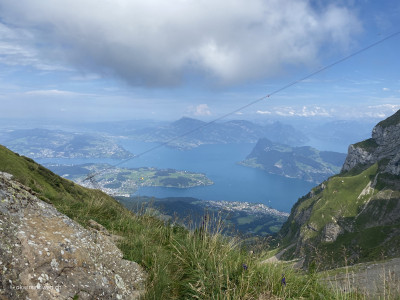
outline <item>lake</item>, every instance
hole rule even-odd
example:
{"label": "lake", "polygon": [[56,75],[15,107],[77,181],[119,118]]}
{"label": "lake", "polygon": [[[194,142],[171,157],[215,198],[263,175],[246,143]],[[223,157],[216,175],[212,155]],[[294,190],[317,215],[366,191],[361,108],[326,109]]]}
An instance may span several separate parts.
{"label": "lake", "polygon": [[[287,178],[267,173],[261,170],[242,166],[236,163],[246,158],[253,148],[255,144],[224,144],[222,145],[205,145],[189,150],[183,151],[166,147],[162,147],[123,163],[118,167],[146,167],[169,168],[204,173],[215,183],[211,186],[197,187],[185,189],[157,187],[146,187],[139,189],[136,195],[160,197],[192,197],[207,200],[244,201],[264,204],[281,211],[290,212],[291,208],[298,198],[309,192],[316,184],[296,179]],[[44,163],[77,164],[92,162],[98,163],[103,161],[114,165],[121,161],[106,159],[41,159],[37,162]],[[127,150],[135,154],[141,153],[157,145],[150,143],[142,143],[125,139],[118,142]]]}

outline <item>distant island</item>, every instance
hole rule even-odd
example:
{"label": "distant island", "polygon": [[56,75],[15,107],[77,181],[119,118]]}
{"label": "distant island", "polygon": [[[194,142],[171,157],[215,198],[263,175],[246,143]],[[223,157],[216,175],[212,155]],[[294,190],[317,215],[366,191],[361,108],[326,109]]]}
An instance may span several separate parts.
{"label": "distant island", "polygon": [[320,151],[314,148],[308,146],[298,147],[292,147],[287,145],[274,143],[267,139],[260,139],[251,152],[244,161],[240,162],[241,165],[262,169],[270,173],[292,178],[296,178],[312,182],[319,183],[331,176],[336,174],[340,171],[347,154],[329,151]]}
{"label": "distant island", "polygon": [[13,151],[25,156],[35,159],[52,158],[103,158],[124,159],[132,157],[133,154],[118,145],[110,138],[102,135],[86,133],[75,133],[58,130],[38,129],[21,130],[10,130],[0,135],[0,142]]}
{"label": "distant island", "polygon": [[[150,167],[132,168],[120,168],[112,166],[108,164],[86,164],[70,166],[55,164],[47,164],[46,167],[65,178],[69,179],[85,187],[101,189],[103,191],[111,195],[128,196],[134,194],[140,187],[157,186],[163,187],[184,188],[212,185],[213,183],[205,174],[173,169],[159,169]],[[88,174],[95,174],[92,180],[88,180]]]}

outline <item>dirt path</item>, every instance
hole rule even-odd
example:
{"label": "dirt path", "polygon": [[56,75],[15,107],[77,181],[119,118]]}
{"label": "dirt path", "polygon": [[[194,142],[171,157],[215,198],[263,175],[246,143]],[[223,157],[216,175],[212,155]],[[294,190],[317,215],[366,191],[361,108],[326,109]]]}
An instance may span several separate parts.
{"label": "dirt path", "polygon": [[264,263],[275,263],[279,261],[280,261],[280,257],[288,250],[295,246],[297,244],[292,244],[290,245],[273,256],[261,262]]}

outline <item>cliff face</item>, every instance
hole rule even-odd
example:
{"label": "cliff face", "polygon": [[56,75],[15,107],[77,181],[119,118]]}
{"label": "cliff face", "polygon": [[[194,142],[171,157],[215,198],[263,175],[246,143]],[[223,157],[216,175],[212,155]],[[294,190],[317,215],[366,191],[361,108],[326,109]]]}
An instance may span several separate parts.
{"label": "cliff face", "polygon": [[138,299],[144,288],[145,275],[140,266],[134,262],[122,259],[122,253],[114,244],[115,237],[111,235],[99,224],[93,221],[89,222],[94,229],[86,229],[58,211],[53,206],[38,199],[32,190],[13,180],[9,174],[0,172],[0,299],[11,299]]}
{"label": "cliff face", "polygon": [[397,113],[376,125],[372,133],[372,138],[350,146],[348,154],[341,173],[332,177],[315,188],[308,194],[300,199],[293,207],[289,218],[280,231],[284,241],[287,245],[295,243],[295,247],[290,252],[295,257],[304,257],[306,265],[312,261],[318,261],[327,266],[335,266],[390,257],[400,256],[400,127],[400,110]]}
{"label": "cliff face", "polygon": [[385,172],[395,175],[400,175],[400,109],[399,111],[387,119],[377,124],[372,131],[372,138],[362,142],[349,146],[348,155],[341,171],[348,171],[357,166],[362,165],[372,165],[382,159],[389,159]]}

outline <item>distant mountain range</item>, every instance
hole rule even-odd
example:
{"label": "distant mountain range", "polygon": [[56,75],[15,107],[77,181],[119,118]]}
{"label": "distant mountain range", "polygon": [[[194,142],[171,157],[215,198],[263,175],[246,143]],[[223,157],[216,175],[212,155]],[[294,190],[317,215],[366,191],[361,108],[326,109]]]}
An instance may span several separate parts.
{"label": "distant mountain range", "polygon": [[33,158],[109,158],[122,159],[132,157],[132,154],[117,144],[111,139],[100,135],[85,133],[72,133],[59,130],[37,129],[28,129],[24,130],[11,130],[4,132],[0,135],[0,142],[15,152]]}
{"label": "distant mountain range", "polygon": [[306,146],[300,147],[293,147],[286,145],[276,143],[264,138],[259,140],[253,150],[241,164],[245,166],[253,167],[262,169],[270,173],[293,178],[298,178],[303,180],[315,182],[319,183],[331,176],[339,172],[347,154],[328,151],[320,151],[314,148]]}
{"label": "distant mountain range", "polygon": [[249,121],[241,120],[234,120],[221,123],[209,123],[195,119],[184,117],[184,118],[166,125],[129,131],[124,134],[134,139],[146,142],[157,142],[161,143],[168,142],[168,146],[181,149],[189,149],[197,147],[204,144],[250,143],[255,143],[261,138],[267,138],[274,141],[291,145],[302,145],[308,141],[308,138],[302,133],[289,125],[285,125],[279,122],[265,125],[256,124]]}

